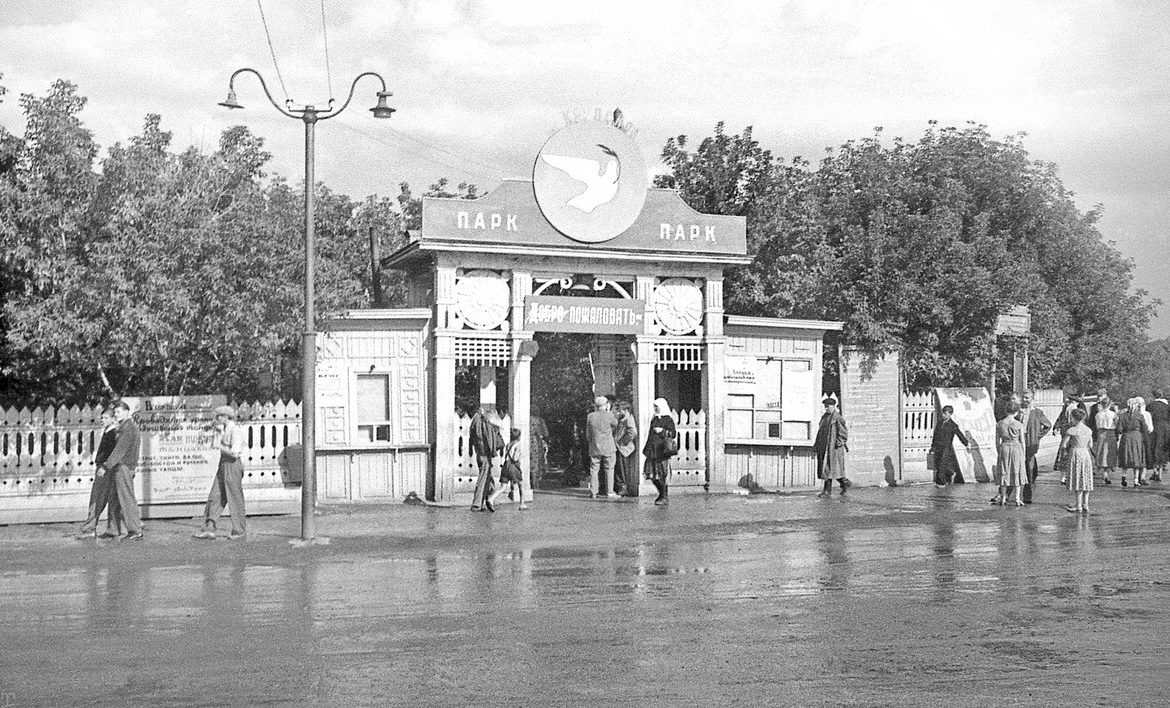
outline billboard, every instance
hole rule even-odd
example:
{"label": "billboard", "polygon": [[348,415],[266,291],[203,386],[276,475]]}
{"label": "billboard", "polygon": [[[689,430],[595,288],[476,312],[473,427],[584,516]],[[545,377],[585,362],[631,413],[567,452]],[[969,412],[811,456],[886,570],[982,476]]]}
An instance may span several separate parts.
{"label": "billboard", "polygon": [[936,388],[940,408],[950,404],[954,409],[953,419],[970,444],[965,447],[956,439],[953,444],[964,478],[983,482],[992,481],[997,460],[996,439],[996,424],[992,400],[985,388]]}

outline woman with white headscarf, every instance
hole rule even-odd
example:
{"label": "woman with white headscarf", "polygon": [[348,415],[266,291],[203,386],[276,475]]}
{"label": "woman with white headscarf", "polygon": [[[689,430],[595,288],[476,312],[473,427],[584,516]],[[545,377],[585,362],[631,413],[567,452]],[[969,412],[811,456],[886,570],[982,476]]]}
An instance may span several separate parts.
{"label": "woman with white headscarf", "polygon": [[644,477],[652,482],[658,491],[658,495],[654,502],[657,506],[668,504],[668,481],[671,469],[670,458],[677,454],[678,448],[676,425],[668,402],[663,398],[656,398],[653,403],[654,415],[649,424],[649,432],[643,451],[646,458],[644,470]]}

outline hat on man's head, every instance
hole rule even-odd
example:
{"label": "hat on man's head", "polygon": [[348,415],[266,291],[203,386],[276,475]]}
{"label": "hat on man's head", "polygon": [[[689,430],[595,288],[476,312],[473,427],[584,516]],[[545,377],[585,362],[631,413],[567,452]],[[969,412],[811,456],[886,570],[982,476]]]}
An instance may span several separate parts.
{"label": "hat on man's head", "polygon": [[604,396],[597,396],[594,402],[596,407],[601,407],[607,405],[609,402],[608,398]]}
{"label": "hat on man's head", "polygon": [[223,415],[234,420],[237,414],[235,409],[231,406],[227,405],[221,405],[216,407],[214,411],[216,416]]}
{"label": "hat on man's head", "polygon": [[838,401],[835,394],[823,396],[822,405],[838,405]]}

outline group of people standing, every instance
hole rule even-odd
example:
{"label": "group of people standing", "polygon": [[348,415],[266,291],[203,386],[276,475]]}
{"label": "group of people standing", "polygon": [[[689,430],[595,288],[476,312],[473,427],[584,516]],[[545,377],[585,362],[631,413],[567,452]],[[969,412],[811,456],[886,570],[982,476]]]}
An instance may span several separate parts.
{"label": "group of people standing", "polygon": [[[1066,507],[1070,513],[1089,513],[1088,496],[1094,489],[1095,474],[1099,469],[1104,485],[1112,484],[1110,472],[1120,469],[1121,486],[1128,486],[1127,473],[1132,473],[1134,487],[1147,485],[1149,481],[1160,481],[1170,458],[1170,406],[1160,390],[1154,389],[1152,401],[1147,405],[1143,397],[1129,398],[1121,412],[1105,390],[1100,388],[1091,410],[1074,396],[1068,396],[1054,424],[1043,411],[1033,406],[1031,392],[1009,399],[1005,415],[996,424],[997,478],[999,490],[992,504],[1022,506],[1031,503],[1038,472],[1037,456],[1042,438],[1050,433],[1061,437],[1054,468],[1061,473],[1061,483],[1073,493],[1072,503]],[[952,419],[953,407],[944,406],[935,430],[931,451],[935,464],[935,481],[938,486],[963,481],[954,449],[954,439],[966,446],[971,443]]]}
{"label": "group of people standing", "polygon": [[[125,540],[141,540],[145,537],[134,486],[141,449],[141,432],[127,403],[117,399],[101,413],[103,431],[94,457],[95,474],[89,499],[87,518],[76,537],[80,540],[97,538],[97,524],[102,513],[108,510],[106,527],[100,538],[118,538],[124,525],[127,533]],[[243,431],[235,424],[236,412],[231,406],[221,405],[215,409],[213,444],[219,455],[217,470],[204,511],[201,530],[193,535],[199,539],[215,539],[217,523],[225,508],[230,508],[232,528],[228,538],[233,540],[246,537],[246,512],[243,491]]]}
{"label": "group of people standing", "polygon": [[[589,463],[589,498],[615,499],[635,495],[638,484],[635,451],[639,438],[637,424],[629,403],[598,395],[584,422],[584,440]],[[501,430],[503,417],[480,406],[472,415],[469,430],[469,442],[477,464],[478,477],[471,507],[473,511],[495,511],[495,501],[499,494],[508,491],[520,501],[519,510],[526,510],[532,494],[528,478],[521,466],[520,444],[521,432],[518,428],[510,428],[510,442],[505,444]],[[665,398],[657,398],[643,450],[646,460],[642,473],[659,490],[655,505],[667,505],[670,461],[678,452],[678,436],[674,414]],[[535,416],[530,434],[534,447],[542,429],[544,438],[538,448],[530,448],[530,460],[533,467],[544,463],[548,433],[542,421],[538,431]],[[501,458],[499,490],[493,475],[493,462]]]}

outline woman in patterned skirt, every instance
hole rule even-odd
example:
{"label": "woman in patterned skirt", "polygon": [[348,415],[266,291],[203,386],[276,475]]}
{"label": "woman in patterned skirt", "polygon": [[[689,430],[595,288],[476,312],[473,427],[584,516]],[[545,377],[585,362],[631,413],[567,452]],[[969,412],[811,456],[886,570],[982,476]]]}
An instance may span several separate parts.
{"label": "woman in patterned skirt", "polygon": [[1016,506],[1023,506],[1022,490],[1027,481],[1025,467],[1024,429],[1022,423],[1017,416],[1020,410],[1020,404],[1013,400],[1009,403],[1007,415],[997,424],[996,435],[998,457],[999,483],[999,495],[991,502],[1002,506],[1006,503],[1009,490],[1014,488],[1014,502]]}
{"label": "woman in patterned skirt", "polygon": [[1092,441],[1092,431],[1084,422],[1086,415],[1084,411],[1076,410],[1071,413],[1074,424],[1068,431],[1065,442],[1068,448],[1066,452],[1069,461],[1068,476],[1068,487],[1074,494],[1074,504],[1065,508],[1070,512],[1077,513],[1088,513],[1088,495],[1093,489],[1093,478],[1094,460],[1090,452]]}
{"label": "woman in patterned skirt", "polygon": [[1117,433],[1119,437],[1118,452],[1118,462],[1121,469],[1121,487],[1127,487],[1126,470],[1132,470],[1136,482],[1141,471],[1145,466],[1145,447],[1144,438],[1148,432],[1144,418],[1141,414],[1138,398],[1131,398],[1127,400],[1128,409],[1120,414],[1117,421]]}
{"label": "woman in patterned skirt", "polygon": [[1105,400],[1095,418],[1097,434],[1094,446],[1093,453],[1095,463],[1102,473],[1104,484],[1111,485],[1110,470],[1118,466],[1117,413],[1115,404]]}

